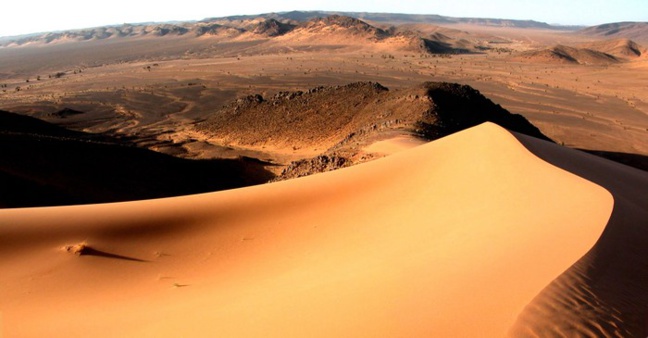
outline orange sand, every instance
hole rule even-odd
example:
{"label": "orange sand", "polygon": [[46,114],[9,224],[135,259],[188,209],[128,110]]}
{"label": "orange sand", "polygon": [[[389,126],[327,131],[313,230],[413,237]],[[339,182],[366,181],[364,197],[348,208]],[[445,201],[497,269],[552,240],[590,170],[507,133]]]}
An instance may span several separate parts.
{"label": "orange sand", "polygon": [[426,142],[422,139],[408,135],[402,135],[395,137],[373,143],[362,150],[368,153],[375,153],[383,155],[389,155],[421,145]]}
{"label": "orange sand", "polygon": [[[4,337],[40,337],[69,336],[196,337],[377,337],[492,337],[505,335],[527,304],[546,286],[585,254],[596,242],[607,223],[614,203],[611,194],[601,187],[536,158],[510,133],[494,124],[484,124],[443,139],[358,166],[299,179],[236,190],[167,199],[101,205],[5,210],[0,210],[0,310]],[[98,252],[79,257],[64,250],[64,246],[83,242]],[[560,153],[564,148],[556,147],[549,150]]]}

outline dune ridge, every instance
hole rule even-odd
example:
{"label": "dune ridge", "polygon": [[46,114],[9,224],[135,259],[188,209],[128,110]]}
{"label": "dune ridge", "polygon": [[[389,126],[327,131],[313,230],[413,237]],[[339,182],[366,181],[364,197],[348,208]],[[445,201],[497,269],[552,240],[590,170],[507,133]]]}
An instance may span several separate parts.
{"label": "dune ridge", "polygon": [[571,268],[545,288],[522,312],[511,333],[517,337],[558,336],[637,337],[645,337],[648,333],[648,294],[645,289],[648,284],[648,251],[645,242],[648,237],[648,201],[645,197],[648,190],[648,173],[578,151],[557,152],[553,149],[555,145],[535,142],[526,136],[518,134],[518,139],[535,154],[545,160],[608,189],[614,197],[614,208],[605,231],[592,249]]}
{"label": "dune ridge", "polygon": [[[493,124],[486,123],[442,139],[359,166],[284,182],[215,193],[147,201],[83,206],[0,210],[0,310],[3,314],[4,335],[30,337],[41,336],[264,336],[503,336],[533,297],[592,247],[604,229],[614,204],[610,193],[599,186],[546,163],[530,153],[511,133]],[[71,254],[69,248],[82,244],[94,250],[85,255]],[[556,146],[547,151],[560,154],[566,150]],[[577,167],[583,164],[578,158],[572,164]],[[545,144],[529,138],[531,144]]]}

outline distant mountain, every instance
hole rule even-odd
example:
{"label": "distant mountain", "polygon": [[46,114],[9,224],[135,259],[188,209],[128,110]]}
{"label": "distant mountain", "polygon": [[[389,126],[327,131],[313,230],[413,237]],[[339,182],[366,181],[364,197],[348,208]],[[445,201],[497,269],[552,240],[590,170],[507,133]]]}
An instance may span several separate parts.
{"label": "distant mountain", "polygon": [[[462,23],[478,25],[506,27],[531,28],[558,29],[575,29],[562,26],[553,26],[546,23],[530,20],[516,20],[502,19],[480,18],[461,18],[451,17],[429,14],[411,14],[387,13],[321,11],[291,11],[287,12],[271,13],[256,15],[230,16],[225,18],[232,20],[247,20],[260,17],[267,18],[272,18],[278,20],[290,20],[300,22],[311,20],[318,17],[324,17],[332,15],[337,15],[350,17],[363,20],[384,23],[419,23],[442,24],[455,24]],[[217,18],[210,18],[202,21],[209,21],[219,19]]]}
{"label": "distant mountain", "polygon": [[2,150],[0,161],[0,207],[27,207],[111,202],[166,197],[234,188],[265,182],[274,176],[263,169],[263,162],[249,159],[229,160],[186,160],[135,147],[126,142],[108,136],[72,131],[31,117],[0,111],[0,146]]}
{"label": "distant mountain", "polygon": [[[426,34],[419,31],[393,28],[383,29],[356,18],[334,14],[323,17],[317,16],[301,22],[286,18],[262,17],[254,17],[239,19],[228,18],[182,24],[157,24],[141,26],[127,25],[104,27],[28,36],[5,44],[4,46],[34,44],[45,44],[65,42],[77,42],[122,39],[147,36],[157,38],[170,36],[188,39],[194,38],[207,37],[221,41],[260,41],[267,40],[269,44],[246,50],[247,53],[252,53],[256,50],[263,50],[267,47],[279,49],[291,46],[298,50],[305,46],[309,48],[314,42],[323,45],[345,46],[355,48],[370,48],[375,44],[387,45],[390,50],[420,53],[447,54],[471,53],[477,51],[475,44],[463,39],[456,39],[440,33]],[[272,40],[280,37],[275,45]]]}
{"label": "distant mountain", "polygon": [[373,26],[361,20],[352,17],[333,14],[329,16],[313,18],[304,23],[301,27],[312,30],[318,30],[325,29],[328,27],[339,27],[352,34],[357,34],[377,38],[381,38],[390,35],[387,31]]}
{"label": "distant mountain", "polygon": [[[473,51],[475,45],[465,46],[455,39],[440,34],[427,36],[419,32],[408,30],[399,30],[392,27],[388,29],[379,28],[366,22],[352,17],[337,15],[332,15],[325,17],[317,17],[297,25],[276,42],[283,46],[294,46],[298,47],[306,43],[309,47],[315,40],[321,45],[347,46],[353,48],[371,48],[376,45],[381,50],[385,50],[384,46],[393,51],[402,51],[419,53],[450,54],[469,53]],[[266,19],[274,21],[276,19]]]}
{"label": "distant mountain", "polygon": [[254,34],[266,36],[271,37],[283,35],[289,32],[294,29],[296,25],[289,23],[284,23],[271,18],[270,18],[258,23],[252,30]]}
{"label": "distant mountain", "polygon": [[196,25],[193,29],[196,36],[204,36],[202,35],[211,36],[229,36],[233,37],[238,36],[246,32],[245,30],[213,23],[214,24],[210,24]]}
{"label": "distant mountain", "polygon": [[646,55],[646,49],[637,43],[627,38],[618,38],[616,39],[612,39],[587,43],[582,45],[582,47],[606,53],[621,59],[635,59]]}
{"label": "distant mountain", "polygon": [[517,58],[531,60],[535,62],[554,63],[588,64],[594,65],[618,63],[619,59],[612,55],[599,51],[586,48],[578,48],[561,45],[556,45],[549,48],[525,52],[521,53]]}
{"label": "distant mountain", "polygon": [[648,22],[620,22],[616,23],[611,23],[589,27],[576,32],[583,35],[585,35],[613,38],[625,38],[633,40],[643,44],[648,44]]}
{"label": "distant mountain", "polygon": [[393,24],[414,23],[443,24],[467,24],[502,27],[557,29],[565,30],[573,28],[560,26],[553,26],[546,23],[529,20],[518,20],[479,18],[459,18],[434,15],[352,12],[314,11],[292,11],[285,12],[210,18],[198,21],[153,23],[149,22],[145,23],[129,24],[33,34],[8,37],[0,37],[0,46],[15,44],[21,45],[27,43],[43,41],[47,43],[58,40],[69,39],[80,41],[116,37],[130,37],[148,35],[162,36],[173,35],[193,35],[200,36],[206,34],[214,35],[226,31],[231,36],[237,28],[240,33],[248,31],[267,36],[273,36],[282,35],[298,25],[319,18],[323,18],[335,15],[379,23]]}

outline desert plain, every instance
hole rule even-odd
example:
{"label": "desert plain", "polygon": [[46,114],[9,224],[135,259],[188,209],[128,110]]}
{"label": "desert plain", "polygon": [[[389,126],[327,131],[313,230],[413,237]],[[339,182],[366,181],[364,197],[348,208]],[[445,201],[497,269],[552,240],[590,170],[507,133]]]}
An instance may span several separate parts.
{"label": "desert plain", "polygon": [[[5,152],[0,179],[5,185],[0,213],[0,331],[6,337],[79,336],[301,337],[305,336],[466,337],[543,337],[548,336],[645,337],[648,332],[648,172],[648,28],[640,24],[586,28],[547,27],[527,22],[430,22],[389,18],[359,19],[305,13],[306,20],[278,16],[211,19],[196,23],[109,27],[0,40],[0,109],[34,119],[6,118],[31,129],[2,129]],[[201,187],[119,195],[104,185],[153,190],[165,185]],[[87,175],[84,158],[100,166]],[[100,159],[92,154],[110,152],[114,157]],[[57,153],[71,144],[75,151]],[[222,180],[211,183],[210,172]]]}

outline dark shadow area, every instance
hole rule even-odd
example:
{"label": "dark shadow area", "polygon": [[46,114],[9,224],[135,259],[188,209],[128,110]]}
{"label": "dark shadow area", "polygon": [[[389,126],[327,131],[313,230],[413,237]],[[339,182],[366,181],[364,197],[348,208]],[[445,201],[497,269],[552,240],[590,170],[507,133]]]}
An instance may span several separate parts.
{"label": "dark shadow area", "polygon": [[147,262],[147,261],[131,257],[120,255],[110,253],[102,251],[86,246],[76,254],[80,256],[93,256],[106,258],[138,262]]}
{"label": "dark shadow area", "polygon": [[477,52],[476,52],[463,48],[455,48],[452,44],[445,42],[441,41],[437,41],[424,38],[421,39],[423,49],[432,54],[482,54]]}
{"label": "dark shadow area", "polygon": [[237,188],[264,183],[274,178],[274,174],[265,169],[269,164],[255,159],[247,158],[216,160],[187,160],[136,147],[129,143],[106,135],[97,135],[71,131],[33,118],[0,111],[0,148],[2,152],[0,159],[0,207],[24,207],[100,203],[168,197]]}
{"label": "dark shadow area", "polygon": [[521,133],[548,141],[554,142],[521,115],[511,113],[484,96],[478,91],[469,86],[452,83],[440,82],[427,82],[423,85],[434,104],[434,108],[427,113],[427,118],[416,123],[423,137],[431,140],[446,136],[471,127],[487,122],[492,122],[512,131]]}
{"label": "dark shadow area", "polygon": [[597,150],[577,149],[579,150],[623,164],[639,169],[646,171],[648,171],[648,156],[636,154],[617,152],[601,151]]}
{"label": "dark shadow area", "polygon": [[646,337],[648,320],[648,218],[648,173],[569,148],[554,149],[560,146],[542,142],[532,142],[527,136],[515,134],[519,141],[536,156],[554,165],[597,184],[608,190],[614,198],[614,207],[606,228],[594,247],[569,269],[550,284],[530,303],[520,315],[513,331],[513,336],[600,336]]}

